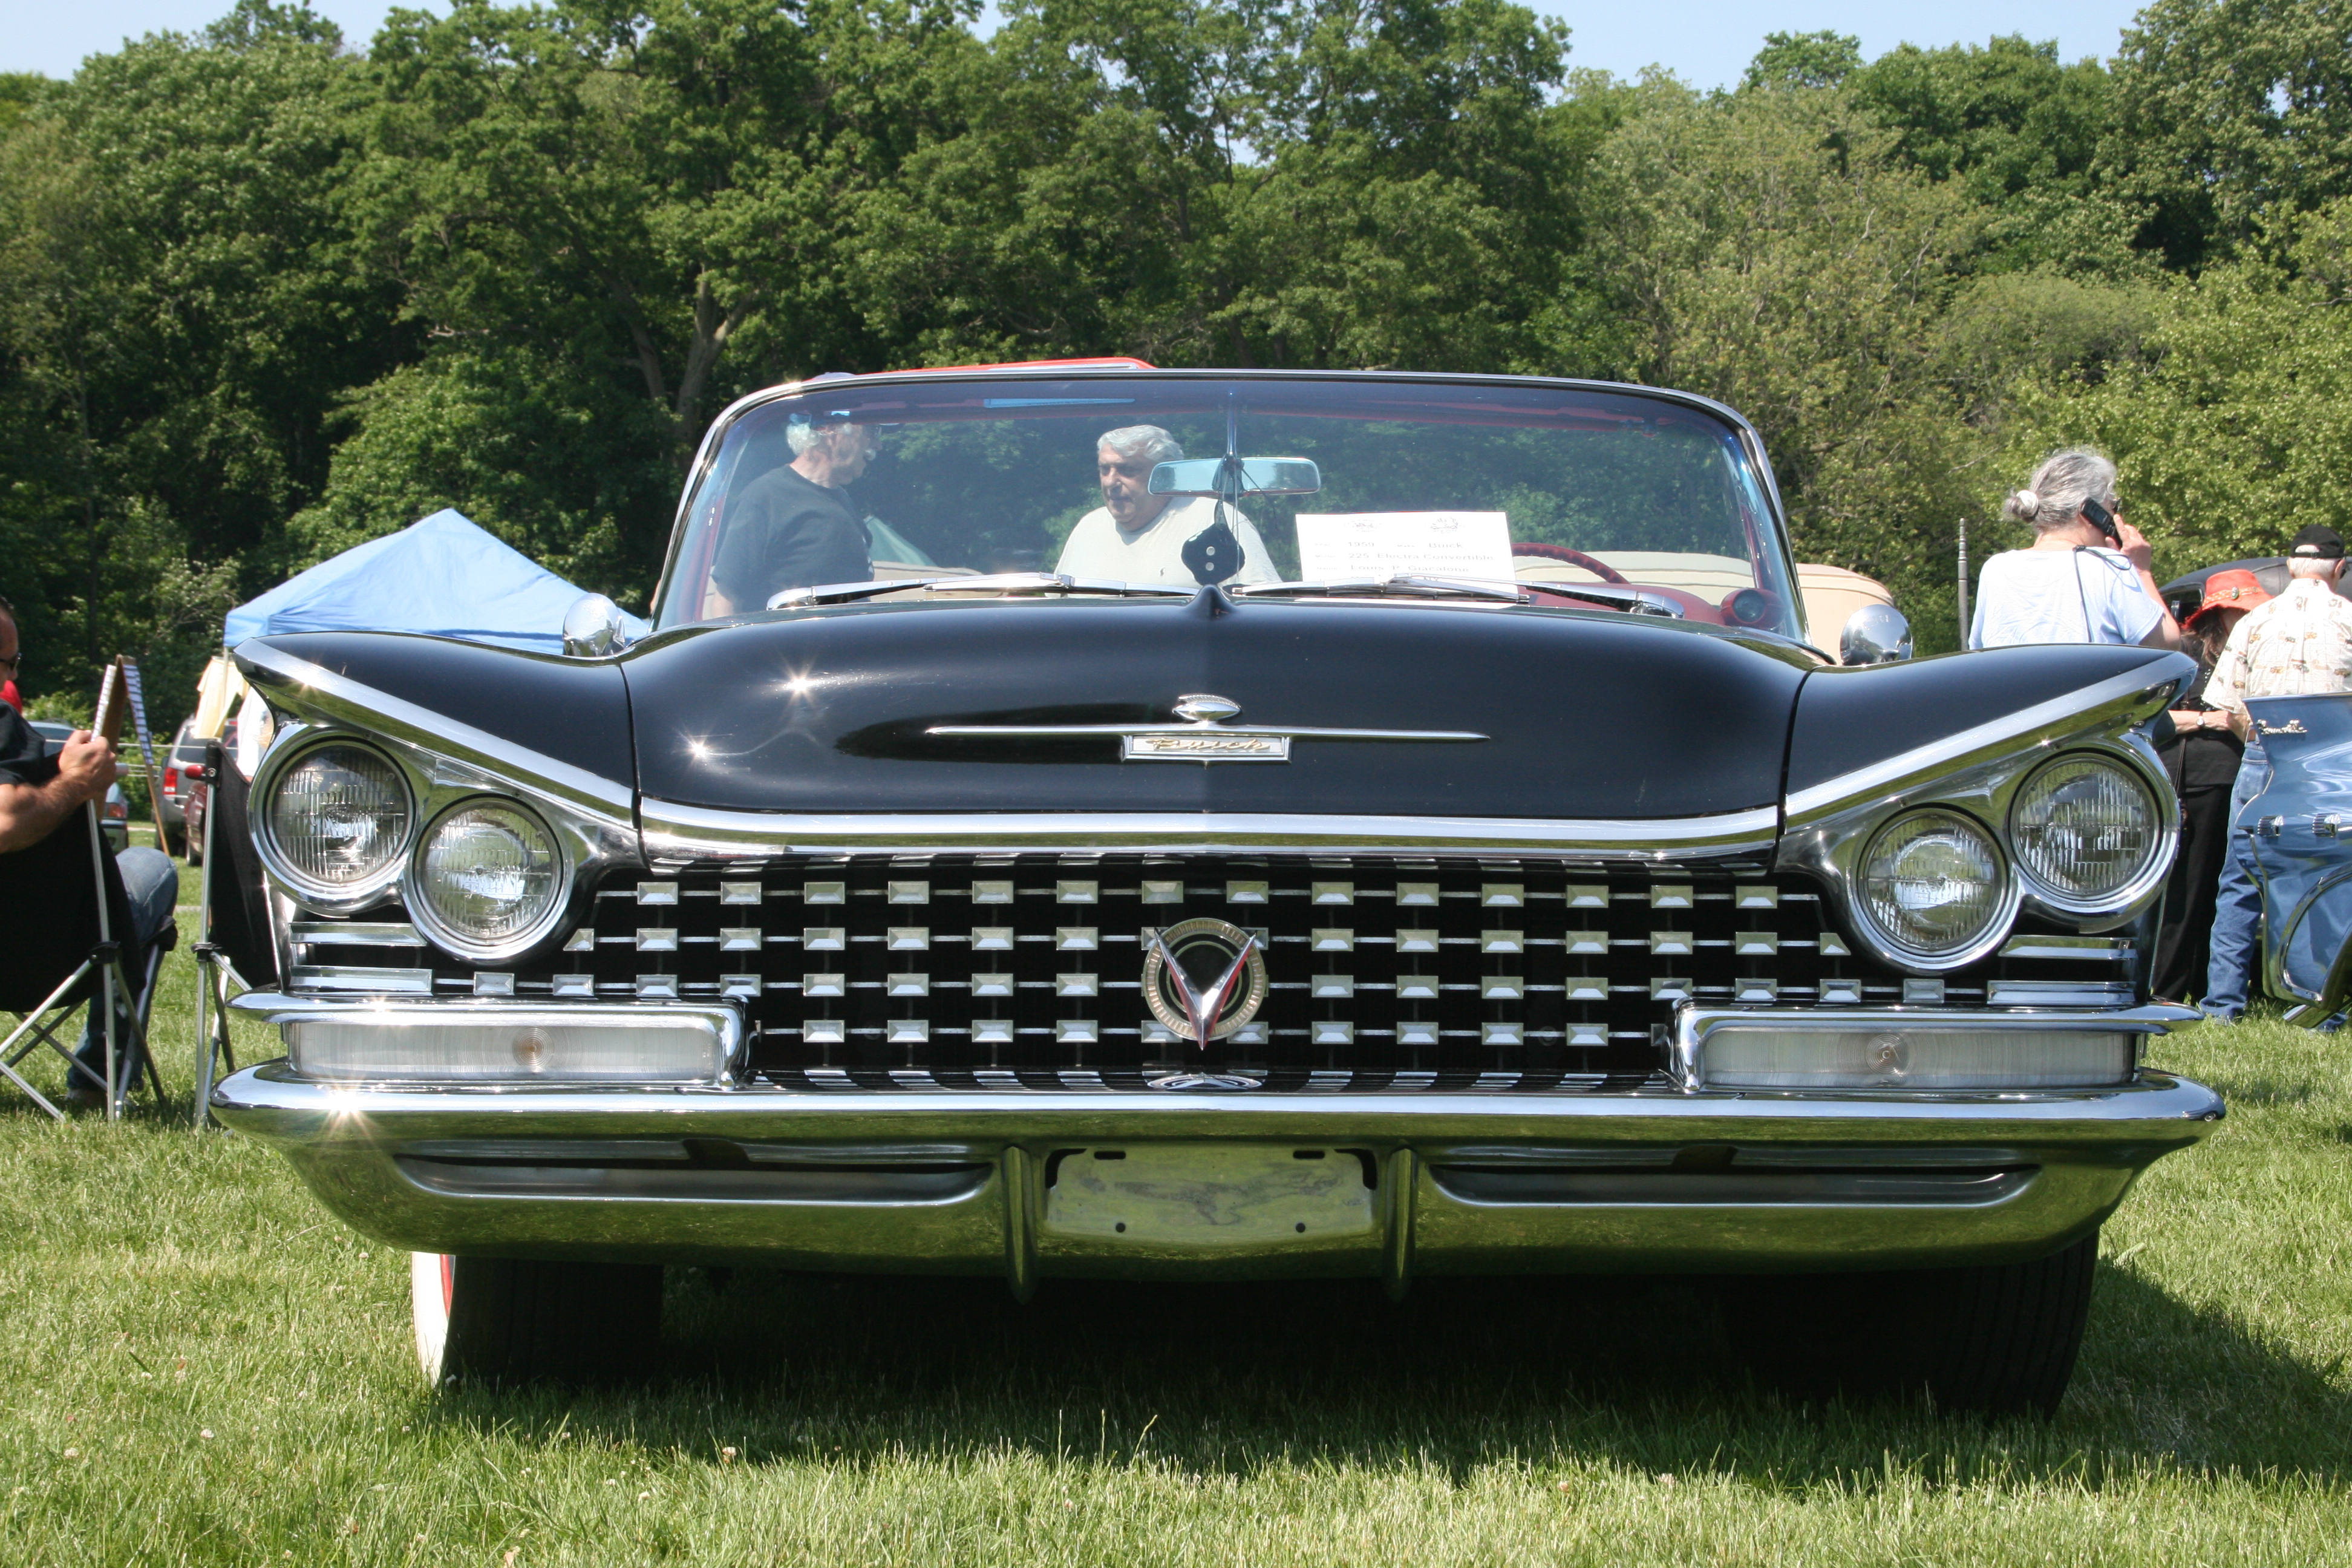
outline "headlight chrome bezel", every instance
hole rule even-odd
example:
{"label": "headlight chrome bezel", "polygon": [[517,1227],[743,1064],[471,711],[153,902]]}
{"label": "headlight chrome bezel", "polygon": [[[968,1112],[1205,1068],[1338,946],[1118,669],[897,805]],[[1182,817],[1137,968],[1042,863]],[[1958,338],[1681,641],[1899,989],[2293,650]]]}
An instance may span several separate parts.
{"label": "headlight chrome bezel", "polygon": [[[2074,747],[2063,750],[2021,774],[2009,793],[2004,824],[2016,874],[2032,904],[2070,920],[2099,919],[2137,904],[2159,889],[2168,878],[2177,847],[2179,827],[2178,808],[2168,814],[2163,808],[2164,795],[2135,760],[2100,748]],[[2082,898],[2054,887],[2033,869],[2031,858],[2013,847],[2018,842],[2018,815],[2035,784],[2059,768],[2085,763],[2102,766],[2123,776],[2137,789],[2148,808],[2155,847],[2135,875],[2114,892],[2096,898]]]}
{"label": "headlight chrome bezel", "polygon": [[[575,885],[578,862],[565,834],[530,804],[513,795],[488,791],[474,791],[440,804],[428,821],[413,832],[404,859],[407,864],[401,881],[402,898],[412,923],[434,944],[461,959],[479,963],[494,963],[519,957],[542,945],[565,921]],[[546,909],[518,934],[495,942],[482,942],[451,929],[433,906],[425,889],[426,852],[435,833],[460,812],[484,805],[494,805],[529,818],[544,833],[557,858],[556,891]]]}
{"label": "headlight chrome bezel", "polygon": [[[504,964],[560,939],[580,918],[591,887],[607,868],[643,865],[633,821],[622,814],[586,810],[577,801],[530,784],[524,772],[509,776],[356,723],[298,719],[283,724],[271,749],[256,768],[252,796],[257,843],[268,884],[276,894],[305,911],[341,918],[398,904],[425,940],[463,963]],[[417,921],[410,872],[426,827],[436,822],[454,805],[486,796],[530,811],[552,834],[563,860],[563,885],[552,915],[534,927],[530,943],[500,943],[497,959],[478,956],[490,950],[476,945],[445,945],[445,934],[429,915]],[[283,859],[270,849],[259,814],[278,776],[316,747],[338,743],[358,745],[391,761],[408,791],[411,815],[407,834],[390,875],[372,878],[363,889],[318,890],[289,876]]]}
{"label": "headlight chrome bezel", "polygon": [[[293,743],[274,749],[257,772],[249,798],[254,843],[266,870],[299,905],[320,913],[344,915],[379,903],[401,882],[417,837],[420,795],[411,771],[384,748],[356,733],[326,730],[299,736]],[[354,882],[341,884],[323,883],[299,871],[277,840],[273,812],[279,786],[293,769],[326,750],[346,747],[367,754],[387,766],[401,792],[404,819],[400,841],[383,867]]]}
{"label": "headlight chrome bezel", "polygon": [[[2005,939],[2014,923],[2021,898],[2021,881],[2001,834],[1967,812],[1947,805],[1932,804],[1889,812],[1864,836],[1853,866],[1848,900],[1851,913],[1873,948],[1905,968],[1921,973],[1940,973],[1961,968],[1988,955]],[[1865,889],[1875,852],[1895,828],[1920,818],[1949,819],[1981,836],[1991,851],[1995,880],[1993,913],[1978,933],[1962,945],[1940,952],[1921,948],[1885,927],[1872,910]]]}
{"label": "headlight chrome bezel", "polygon": [[[1838,912],[1840,927],[1880,962],[1906,974],[1942,975],[1990,956],[2021,915],[2031,913],[2084,934],[2115,930],[2142,917],[2165,886],[2178,845],[2178,815],[2160,808],[2170,794],[2160,758],[2126,712],[2140,700],[2161,706],[2153,691],[2131,702],[2074,715],[2068,728],[2019,734],[2009,745],[1958,761],[1947,771],[1900,778],[1833,802],[1790,801],[1791,816],[1774,863],[1782,869],[1807,871],[1822,879]],[[2016,896],[2006,921],[1996,922],[1992,936],[1955,961],[1925,960],[1885,937],[1864,909],[1861,885],[1866,851],[1885,826],[1914,809],[1929,807],[1958,812],[1992,835],[2001,852]],[[2053,764],[2088,757],[2132,774],[2157,809],[2158,842],[2150,863],[2118,895],[2095,902],[2067,899],[2024,874],[2012,836],[2012,809],[2025,784]]]}

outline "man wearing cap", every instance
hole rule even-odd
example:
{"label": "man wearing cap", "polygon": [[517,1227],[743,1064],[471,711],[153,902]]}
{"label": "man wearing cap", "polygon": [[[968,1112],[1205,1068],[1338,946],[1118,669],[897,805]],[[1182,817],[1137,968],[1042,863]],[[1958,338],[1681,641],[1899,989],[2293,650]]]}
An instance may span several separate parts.
{"label": "man wearing cap", "polygon": [[[2252,730],[2246,698],[2352,692],[2352,604],[2333,591],[2347,555],[2342,537],[2325,525],[2310,525],[2295,534],[2288,553],[2289,585],[2283,595],[2255,608],[2232,630],[2204,690],[2204,701],[2228,713],[2231,727],[2247,744],[2231,801],[2230,822],[2269,784],[2270,769],[2259,732]],[[2251,839],[2232,830],[2230,852],[2220,879],[2203,1012],[2221,1022],[2234,1023],[2247,1004],[2263,900],[2252,872]]]}

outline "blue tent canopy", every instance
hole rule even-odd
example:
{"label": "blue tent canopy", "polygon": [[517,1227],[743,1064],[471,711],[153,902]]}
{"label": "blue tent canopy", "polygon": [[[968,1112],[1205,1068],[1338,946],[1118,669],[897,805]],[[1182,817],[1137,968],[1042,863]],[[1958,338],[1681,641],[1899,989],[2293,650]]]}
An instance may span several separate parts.
{"label": "blue tent canopy", "polygon": [[[247,637],[276,633],[360,629],[417,632],[543,652],[561,652],[562,616],[583,592],[492,536],[454,510],[443,510],[395,533],[364,542],[307,570],[227,615],[224,640],[232,648]],[[632,639],[647,635],[647,623],[625,616]]]}

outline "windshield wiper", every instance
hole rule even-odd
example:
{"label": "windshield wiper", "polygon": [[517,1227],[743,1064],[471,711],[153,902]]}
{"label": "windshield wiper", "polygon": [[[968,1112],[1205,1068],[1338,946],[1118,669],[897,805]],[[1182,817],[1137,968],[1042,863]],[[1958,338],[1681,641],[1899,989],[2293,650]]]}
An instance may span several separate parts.
{"label": "windshield wiper", "polygon": [[1529,599],[1524,591],[1496,583],[1418,576],[1391,577],[1255,584],[1229,590],[1237,596],[1308,595],[1336,597],[1399,597],[1436,599],[1460,598],[1525,605]]}
{"label": "windshield wiper", "polygon": [[937,592],[1102,595],[1117,596],[1160,596],[1196,597],[1200,589],[1165,584],[1131,583],[1119,580],[1075,577],[1067,574],[1039,573],[1013,573],[986,575],[949,577],[931,580],[929,585]]}
{"label": "windshield wiper", "polygon": [[1528,605],[1537,592],[1566,596],[1630,613],[1682,618],[1683,609],[1671,600],[1636,589],[1601,584],[1541,583],[1510,584],[1481,579],[1459,579],[1406,575],[1394,577],[1251,584],[1230,590],[1241,596],[1307,595],[1332,597],[1402,597],[1467,600]]}
{"label": "windshield wiper", "polygon": [[1685,616],[1684,609],[1674,601],[1636,589],[1601,584],[1542,582],[1528,584],[1531,589],[1543,593],[1580,599],[1632,613],[1678,618]]}
{"label": "windshield wiper", "polygon": [[926,589],[935,593],[970,593],[1006,595],[1060,594],[1194,597],[1197,589],[1040,573],[1014,573],[984,575],[961,574],[819,585],[784,590],[771,597],[765,608],[774,610],[848,602],[903,590]]}

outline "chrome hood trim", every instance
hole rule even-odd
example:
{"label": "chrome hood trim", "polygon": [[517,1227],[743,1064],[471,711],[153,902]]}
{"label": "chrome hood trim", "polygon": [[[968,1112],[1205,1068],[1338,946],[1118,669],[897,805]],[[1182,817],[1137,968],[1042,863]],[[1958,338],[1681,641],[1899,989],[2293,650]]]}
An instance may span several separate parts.
{"label": "chrome hood trim", "polygon": [[2014,752],[2096,731],[2115,731],[2146,720],[2172,699],[2181,683],[2177,674],[2153,679],[2144,668],[2125,673],[1789,795],[1785,805],[1791,832],[1864,801],[1894,795]]}
{"label": "chrome hood trim", "polygon": [[552,796],[609,821],[630,824],[634,802],[630,786],[531,750],[331,670],[256,638],[241,644],[232,654],[241,671],[276,704],[306,717],[385,736],[428,752],[459,761],[517,790]]}
{"label": "chrome hood trim", "polygon": [[1124,850],[1145,849],[1178,854],[1276,852],[1492,856],[1531,855],[1590,860],[1640,862],[1761,855],[1773,847],[1780,816],[1772,806],[1697,818],[1562,821],[1501,818],[1197,813],[1024,813],[814,815],[715,810],[646,798],[640,810],[645,853],[656,864],[700,859],[745,860],[801,854]]}

